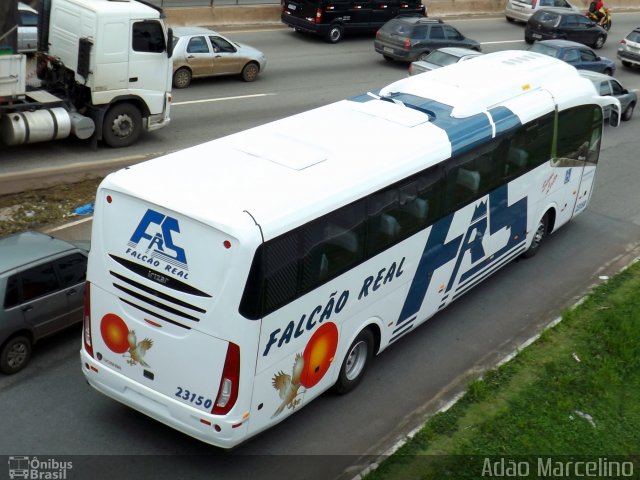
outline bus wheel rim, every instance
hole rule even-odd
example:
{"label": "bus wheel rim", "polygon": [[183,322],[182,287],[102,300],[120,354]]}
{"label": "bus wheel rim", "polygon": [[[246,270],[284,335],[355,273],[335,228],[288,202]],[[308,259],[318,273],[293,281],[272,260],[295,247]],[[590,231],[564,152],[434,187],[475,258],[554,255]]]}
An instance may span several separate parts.
{"label": "bus wheel rim", "polygon": [[347,358],[345,372],[347,379],[351,381],[357,378],[362,372],[366,363],[368,346],[365,341],[360,341],[352,347]]}

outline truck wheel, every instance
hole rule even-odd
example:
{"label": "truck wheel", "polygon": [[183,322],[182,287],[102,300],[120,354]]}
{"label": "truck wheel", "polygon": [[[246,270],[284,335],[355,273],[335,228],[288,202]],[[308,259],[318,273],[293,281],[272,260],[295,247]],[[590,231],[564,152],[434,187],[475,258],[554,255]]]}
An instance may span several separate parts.
{"label": "truck wheel", "polygon": [[177,70],[173,75],[173,86],[178,89],[186,88],[190,85],[192,77],[191,71],[187,68],[184,67]]}
{"label": "truck wheel", "polygon": [[343,36],[344,30],[343,25],[336,23],[330,26],[330,28],[325,37],[328,42],[333,44],[337,43],[341,40]]}
{"label": "truck wheel", "polygon": [[334,386],[334,390],[340,394],[344,394],[354,389],[361,381],[373,355],[374,339],[372,332],[368,329],[364,329],[358,335],[349,348],[342,364],[338,379]]}
{"label": "truck wheel", "polygon": [[26,336],[17,336],[7,341],[0,352],[0,371],[6,374],[13,374],[23,369],[29,362],[31,355],[31,342]]}
{"label": "truck wheel", "polygon": [[259,66],[254,62],[250,62],[242,68],[241,76],[244,82],[252,82],[256,80],[259,72]]}
{"label": "truck wheel", "polygon": [[119,103],[110,108],[107,112],[104,118],[103,129],[103,140],[111,147],[116,148],[129,146],[136,142],[140,135],[142,127],[142,118],[141,113],[137,107],[129,103]]}

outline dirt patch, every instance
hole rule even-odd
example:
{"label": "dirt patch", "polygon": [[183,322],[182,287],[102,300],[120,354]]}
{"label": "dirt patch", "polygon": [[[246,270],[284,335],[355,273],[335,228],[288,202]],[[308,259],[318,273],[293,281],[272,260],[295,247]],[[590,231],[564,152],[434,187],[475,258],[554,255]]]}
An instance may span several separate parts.
{"label": "dirt patch", "polygon": [[76,213],[76,209],[93,203],[95,199],[95,194],[101,178],[85,180],[77,183],[59,185],[47,188],[0,196],[0,236],[31,229],[41,229],[84,216]]}

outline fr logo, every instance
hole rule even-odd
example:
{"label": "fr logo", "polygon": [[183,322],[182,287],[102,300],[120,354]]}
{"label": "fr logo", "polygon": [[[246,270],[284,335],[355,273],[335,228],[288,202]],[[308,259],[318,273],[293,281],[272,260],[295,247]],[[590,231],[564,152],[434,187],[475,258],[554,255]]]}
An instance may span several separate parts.
{"label": "fr logo", "polygon": [[180,233],[178,221],[174,218],[162,214],[153,210],[148,209],[138,225],[128,243],[130,247],[135,248],[139,245],[146,248],[147,253],[151,250],[151,257],[160,259],[177,267],[188,270],[186,256],[184,249],[174,244],[172,237],[173,233]]}

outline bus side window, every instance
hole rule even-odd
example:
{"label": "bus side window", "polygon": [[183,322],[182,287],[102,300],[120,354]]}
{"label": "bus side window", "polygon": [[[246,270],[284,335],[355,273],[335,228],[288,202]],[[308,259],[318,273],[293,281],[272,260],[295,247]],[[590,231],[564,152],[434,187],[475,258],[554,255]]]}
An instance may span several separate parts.
{"label": "bus side window", "polygon": [[395,186],[371,195],[368,200],[367,211],[367,255],[373,255],[387,248],[394,243],[394,239],[400,232],[400,226],[395,218],[388,213],[396,207],[398,203],[398,193]]}

